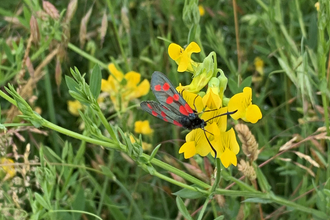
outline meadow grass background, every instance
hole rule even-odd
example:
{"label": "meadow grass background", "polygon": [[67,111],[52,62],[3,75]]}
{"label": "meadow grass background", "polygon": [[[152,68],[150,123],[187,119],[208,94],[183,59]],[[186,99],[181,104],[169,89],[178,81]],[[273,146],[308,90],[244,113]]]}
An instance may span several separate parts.
{"label": "meadow grass background", "polygon": [[[1,0],[0,5],[0,83],[2,94],[8,94],[4,88],[10,83],[21,91],[20,95],[46,120],[63,128],[88,136],[80,116],[74,116],[68,112],[67,100],[73,100],[68,91],[64,78],[71,75],[70,68],[77,68],[89,83],[95,63],[99,65],[104,79],[108,78],[107,64],[114,61],[124,72],[135,71],[140,73],[143,79],[149,79],[154,71],[160,71],[166,74],[174,85],[190,83],[190,74],[177,72],[177,65],[168,57],[167,48],[171,41],[183,46],[194,40],[202,47],[202,52],[192,56],[200,62],[212,51],[216,52],[218,65],[225,73],[229,80],[229,97],[236,93],[242,81],[251,85],[254,94],[253,102],[259,106],[263,114],[262,120],[255,124],[246,123],[259,144],[260,154],[254,163],[257,179],[251,182],[242,175],[234,165],[224,170],[219,188],[229,190],[218,194],[208,205],[203,215],[198,214],[207,197],[185,192],[180,193],[186,210],[177,203],[174,193],[183,189],[177,184],[173,184],[170,179],[180,182],[181,178],[170,174],[165,166],[155,166],[158,175],[146,171],[149,167],[130,155],[77,138],[65,132],[61,133],[53,131],[46,126],[35,128],[18,116],[8,99],[1,98],[1,127],[6,126],[8,130],[0,134],[1,157],[14,160],[16,177],[5,178],[9,171],[3,167],[0,198],[0,219],[94,219],[98,218],[105,219],[182,219],[190,213],[193,219],[213,219],[223,215],[223,219],[326,219],[330,213],[329,168],[330,152],[328,148],[329,118],[328,114],[329,90],[329,57],[330,5],[327,0],[320,1],[319,12],[315,6],[316,1],[304,0],[279,1],[273,0],[221,1],[192,1],[204,8],[205,14],[196,22],[191,20],[191,10],[184,11],[184,5],[191,1],[139,1],[135,0],[65,1],[48,1],[55,7],[41,1],[31,1]],[[154,118],[139,109],[140,100],[155,100],[151,92],[146,96],[132,101],[128,110],[124,112],[116,112],[108,96],[101,104],[102,112],[111,125],[120,127],[123,132],[134,132],[134,121],[148,119],[155,132],[141,138],[154,146],[163,143],[155,157],[164,163],[183,171],[210,185],[214,161],[211,157],[204,159],[198,156],[191,160],[184,160],[177,150],[184,142],[185,131]],[[89,112],[90,119],[107,138],[106,130],[96,116]],[[256,56],[262,60],[261,72],[255,62]],[[247,158],[241,151],[237,160]],[[254,196],[245,192],[259,191]],[[37,20],[31,25],[31,15]],[[195,26],[186,25],[193,22]]]}

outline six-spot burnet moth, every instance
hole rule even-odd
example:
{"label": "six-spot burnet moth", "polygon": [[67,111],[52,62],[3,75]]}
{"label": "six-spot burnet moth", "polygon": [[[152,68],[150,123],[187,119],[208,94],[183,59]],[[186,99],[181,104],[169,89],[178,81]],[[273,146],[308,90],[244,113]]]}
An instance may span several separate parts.
{"label": "six-spot burnet moth", "polygon": [[[218,117],[235,113],[236,111],[232,112],[228,112],[214,117],[206,121],[205,121],[197,115],[201,113],[195,113],[187,103],[177,91],[166,76],[162,72],[155,71],[151,78],[151,89],[159,102],[151,101],[143,101],[140,105],[143,110],[156,117],[164,121],[169,122],[180,127],[183,127],[190,130],[201,128],[206,136],[206,131],[204,128],[207,122],[217,117]],[[206,138],[210,146],[215,154],[215,158],[217,157],[217,153],[213,146],[211,145],[210,141]]]}

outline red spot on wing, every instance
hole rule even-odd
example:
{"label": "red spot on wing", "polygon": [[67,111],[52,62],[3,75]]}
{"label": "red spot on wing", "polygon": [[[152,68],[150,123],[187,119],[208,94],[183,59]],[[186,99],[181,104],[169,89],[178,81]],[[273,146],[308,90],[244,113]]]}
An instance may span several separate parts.
{"label": "red spot on wing", "polygon": [[173,99],[170,95],[166,100],[167,105],[168,104],[171,104],[173,101]]}
{"label": "red spot on wing", "polygon": [[161,110],[161,115],[162,117],[166,117],[166,114],[162,111]]}
{"label": "red spot on wing", "polygon": [[193,111],[187,103],[186,102],[185,107],[186,111],[189,113],[193,113]]}
{"label": "red spot on wing", "polygon": [[168,83],[164,83],[163,88],[164,92],[165,91],[169,90],[170,87]]}
{"label": "red spot on wing", "polygon": [[152,109],[152,107],[148,102],[147,104],[148,108],[151,109]]}
{"label": "red spot on wing", "polygon": [[174,100],[177,101],[179,100],[180,96],[178,94],[174,94],[173,97]]}
{"label": "red spot on wing", "polygon": [[164,109],[169,110],[166,106],[163,106]]}
{"label": "red spot on wing", "polygon": [[157,85],[155,85],[154,88],[155,91],[161,91],[161,85],[159,84]]}
{"label": "red spot on wing", "polygon": [[163,120],[166,122],[168,122],[168,119],[164,117]]}
{"label": "red spot on wing", "polygon": [[173,119],[173,124],[178,125],[176,126],[182,127],[182,125],[178,122],[174,120]]}
{"label": "red spot on wing", "polygon": [[184,106],[181,105],[179,109],[180,113],[187,116],[189,115],[187,111]]}
{"label": "red spot on wing", "polygon": [[158,113],[154,111],[152,111],[152,115],[156,117],[157,117]]}

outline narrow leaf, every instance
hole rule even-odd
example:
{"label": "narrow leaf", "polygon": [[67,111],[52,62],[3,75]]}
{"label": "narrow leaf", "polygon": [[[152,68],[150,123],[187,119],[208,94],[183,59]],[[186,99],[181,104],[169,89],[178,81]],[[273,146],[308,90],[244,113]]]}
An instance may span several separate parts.
{"label": "narrow leaf", "polygon": [[90,89],[94,98],[97,99],[100,93],[101,87],[101,82],[102,78],[101,71],[99,65],[96,64],[93,69],[90,79]]}
{"label": "narrow leaf", "polygon": [[77,88],[79,87],[78,83],[76,83],[76,81],[72,78],[68,76],[65,76],[65,79],[67,86],[69,89],[70,90],[77,92],[78,92]]}
{"label": "narrow leaf", "polygon": [[7,58],[10,62],[11,63],[13,64],[14,62],[14,58],[11,51],[10,47],[7,45],[5,41],[3,41],[3,49],[7,57]]}
{"label": "narrow leaf", "polygon": [[149,159],[149,162],[154,158],[158,151],[161,145],[160,143],[159,146],[158,144],[152,152]]}
{"label": "narrow leaf", "polygon": [[184,189],[180,190],[172,194],[178,196],[182,198],[192,199],[196,199],[201,198],[206,196],[202,193],[197,191],[193,191],[188,189]]}
{"label": "narrow leaf", "polygon": [[178,195],[176,198],[176,203],[178,207],[179,210],[184,217],[185,218],[189,220],[193,220],[188,211],[184,203],[180,197]]}
{"label": "narrow leaf", "polygon": [[51,210],[51,208],[47,203],[45,199],[39,194],[38,193],[34,193],[35,197],[39,204],[40,203],[45,209],[50,210]]}

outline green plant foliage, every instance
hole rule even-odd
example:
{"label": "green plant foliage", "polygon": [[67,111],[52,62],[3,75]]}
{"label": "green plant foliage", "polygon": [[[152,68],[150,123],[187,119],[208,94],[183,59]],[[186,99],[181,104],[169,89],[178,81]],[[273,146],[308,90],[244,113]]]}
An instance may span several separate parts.
{"label": "green plant foliage", "polygon": [[[330,76],[329,52],[330,44],[330,2],[326,0],[315,1],[301,0],[280,1],[276,0],[248,0],[244,1],[178,0],[158,1],[136,0],[101,0],[39,1],[33,0],[17,1],[1,0],[0,9],[0,219],[117,219],[121,220],[160,219],[247,219],[306,219],[324,220],[330,215],[330,126],[329,122]],[[181,84],[184,88],[180,93],[195,110],[201,102],[203,111],[196,113],[203,118],[209,112],[205,103],[220,104],[220,108],[230,108],[231,101],[240,96],[235,106],[247,106],[239,118],[235,119],[236,112],[212,119],[208,124],[227,117],[226,132],[214,129],[193,137],[191,132],[151,116],[139,108],[142,101],[156,99],[149,86],[153,71],[162,71],[176,88]],[[213,157],[209,143],[218,144],[218,158]],[[201,156],[201,151],[188,155],[197,148],[209,148],[210,154]],[[173,58],[169,47],[174,42],[179,49]],[[185,72],[178,72],[178,68],[183,62],[188,66]],[[198,144],[205,134],[209,141],[203,146]],[[189,46],[193,41],[198,45],[200,53]],[[251,124],[249,119],[260,113],[261,117]],[[233,142],[238,144],[240,152],[233,151]],[[223,135],[232,128],[236,135]],[[252,94],[245,95],[246,87],[251,88]],[[189,143],[192,148],[180,150]],[[185,95],[189,92],[193,94],[192,99]]]}

